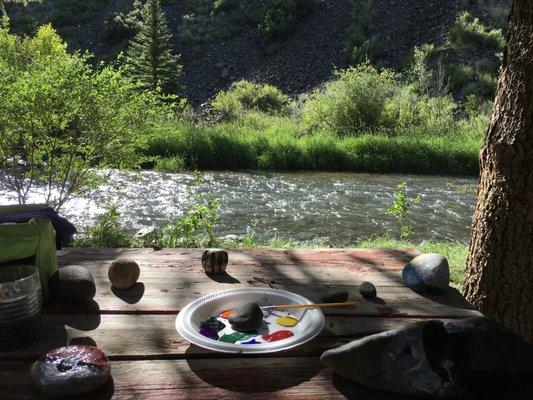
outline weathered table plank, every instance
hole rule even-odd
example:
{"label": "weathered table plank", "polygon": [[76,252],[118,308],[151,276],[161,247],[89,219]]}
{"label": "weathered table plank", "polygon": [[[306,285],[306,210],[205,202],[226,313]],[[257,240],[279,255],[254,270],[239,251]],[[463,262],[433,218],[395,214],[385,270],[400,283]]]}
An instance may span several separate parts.
{"label": "weathered table plank", "polygon": [[[47,315],[43,319],[43,335],[39,341],[16,351],[0,352],[0,360],[33,360],[46,351],[69,344],[89,344],[99,346],[111,359],[118,360],[126,359],[185,358],[193,356],[200,357],[234,357],[230,354],[216,353],[190,344],[179,335],[175,328],[175,315],[150,315],[120,314],[118,315]],[[271,356],[319,356],[326,350],[345,343],[355,338],[386,330],[398,328],[420,320],[405,318],[356,318],[328,317],[323,331],[320,336],[302,346]]]}
{"label": "weathered table plank", "polygon": [[[156,251],[145,249],[126,250],[122,249],[89,249],[85,252],[78,249],[69,249],[60,258],[61,264],[76,263],[91,269],[97,285],[97,295],[93,307],[75,307],[63,305],[53,305],[45,308],[44,313],[176,313],[187,304],[202,295],[241,286],[268,286],[297,293],[316,301],[326,292],[348,291],[353,298],[360,298],[356,288],[363,280],[371,280],[377,287],[380,298],[376,301],[362,301],[355,309],[341,308],[325,310],[327,315],[460,318],[476,315],[456,290],[451,288],[445,296],[419,295],[403,285],[400,269],[413,255],[411,251],[341,250],[278,250],[252,249],[245,252],[241,250],[230,251],[229,275],[208,277],[200,266],[201,249],[177,249]],[[133,257],[141,265],[141,275],[138,284],[130,290],[122,291],[111,288],[107,275],[107,269],[112,260],[124,256]]]}
{"label": "weathered table plank", "polygon": [[[112,361],[112,379],[98,391],[84,396],[77,396],[75,400],[124,400],[128,399],[171,400],[248,399],[261,400],[284,399],[298,400],[337,399],[372,400],[406,400],[412,397],[375,390],[351,383],[327,370],[316,357],[295,357],[275,358],[265,357],[259,358],[165,360]],[[25,362],[0,362],[1,399],[26,400],[48,400],[29,385],[29,364]],[[483,393],[459,398],[465,400],[525,400],[528,396],[516,396],[498,393]]]}

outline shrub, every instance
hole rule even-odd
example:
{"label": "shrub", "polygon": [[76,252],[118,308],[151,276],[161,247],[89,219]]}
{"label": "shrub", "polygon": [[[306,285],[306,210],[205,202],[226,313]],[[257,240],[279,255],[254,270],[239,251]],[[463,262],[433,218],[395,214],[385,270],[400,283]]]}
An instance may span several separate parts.
{"label": "shrub", "polygon": [[104,213],[97,216],[93,225],[88,230],[86,235],[80,237],[76,237],[73,244],[77,247],[90,247],[94,248],[105,247],[116,248],[131,247],[133,242],[133,236],[128,233],[126,229],[119,222],[120,214],[116,205],[110,205]]}
{"label": "shrub", "polygon": [[473,18],[469,12],[462,12],[459,16],[456,22],[449,31],[448,40],[449,45],[456,50],[473,52],[477,50],[486,48],[503,49],[505,42],[501,29],[491,29],[483,25],[478,18]]}
{"label": "shrub", "polygon": [[186,170],[186,162],[182,157],[178,156],[174,156],[169,158],[158,158],[155,163],[154,170],[161,172],[178,172]]}
{"label": "shrub", "polygon": [[260,35],[264,44],[268,44],[273,43],[282,38],[292,31],[293,31],[298,22],[302,20],[315,6],[315,0],[271,0],[267,5],[259,22],[258,27]]}
{"label": "shrub", "polygon": [[214,0],[213,4],[214,8],[217,12],[222,11],[228,11],[236,8],[239,4],[239,0]]}
{"label": "shrub", "polygon": [[287,114],[290,110],[290,99],[278,89],[273,86],[265,84],[259,84],[247,81],[240,81],[233,84],[229,90],[219,92],[212,103],[213,108],[225,118],[234,118],[240,115],[245,111],[255,110],[270,114]]}
{"label": "shrub", "polygon": [[457,106],[453,99],[448,95],[433,97],[426,94],[420,94],[414,90],[413,86],[404,86],[393,96],[386,101],[383,120],[387,121],[387,125],[398,134],[411,134],[438,135],[450,133],[454,130],[455,124],[455,114]]}
{"label": "shrub", "polygon": [[381,49],[380,44],[376,37],[369,37],[369,32],[375,13],[372,2],[372,0],[350,0],[351,14],[351,23],[347,30],[346,39],[345,51],[347,59],[350,64],[357,64],[366,60],[377,61],[381,55]]}
{"label": "shrub", "polygon": [[329,82],[320,90],[314,92],[303,108],[302,123],[305,129],[324,129],[338,135],[353,135],[384,128],[388,128],[383,118],[386,99],[390,97],[398,90],[398,86],[395,74],[388,70],[379,71],[367,63],[336,73],[337,79]]}
{"label": "shrub", "polygon": [[140,27],[142,19],[141,18],[142,3],[138,0],[133,3],[133,9],[128,13],[121,12],[113,13],[108,13],[105,17],[103,23],[103,29],[104,37],[107,41],[114,42],[118,42],[125,39],[129,39],[135,35]]}

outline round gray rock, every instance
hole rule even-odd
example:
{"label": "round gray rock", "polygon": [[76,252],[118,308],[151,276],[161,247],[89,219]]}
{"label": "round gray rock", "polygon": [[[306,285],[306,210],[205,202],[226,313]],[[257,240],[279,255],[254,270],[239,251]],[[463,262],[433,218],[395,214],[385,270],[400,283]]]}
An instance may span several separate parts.
{"label": "round gray rock", "polygon": [[450,280],[450,274],[448,262],[442,255],[435,253],[427,253],[416,257],[405,265],[402,274],[402,278],[407,285],[414,290],[421,291],[433,291],[437,292],[447,290]]}
{"label": "round gray rock", "polygon": [[359,290],[360,294],[365,298],[370,299],[376,298],[377,292],[375,286],[370,282],[366,281],[360,284]]}
{"label": "round gray rock", "polygon": [[53,297],[63,302],[75,304],[85,304],[90,302],[94,297],[96,293],[96,289],[94,279],[90,271],[86,267],[75,265],[69,265],[59,269],[50,279],[50,290]]}
{"label": "round gray rock", "polygon": [[44,394],[53,398],[73,396],[91,392],[102,386],[110,378],[110,365],[104,353],[98,348],[91,346],[86,346],[74,345],[59,348],[51,351],[45,354],[37,361],[33,365],[31,371],[32,380],[37,389]]}
{"label": "round gray rock", "polygon": [[260,307],[256,303],[250,302],[252,303],[247,303],[236,309],[228,320],[234,330],[247,331],[258,329],[261,326],[263,318],[263,313]]}

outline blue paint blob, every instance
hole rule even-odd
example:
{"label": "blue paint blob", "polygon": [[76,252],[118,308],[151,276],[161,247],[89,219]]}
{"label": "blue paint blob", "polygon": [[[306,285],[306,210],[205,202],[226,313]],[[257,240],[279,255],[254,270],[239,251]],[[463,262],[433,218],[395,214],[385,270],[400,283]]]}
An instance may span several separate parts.
{"label": "blue paint blob", "polygon": [[246,342],[242,342],[241,344],[260,344],[260,342],[256,341],[253,337],[252,339]]}

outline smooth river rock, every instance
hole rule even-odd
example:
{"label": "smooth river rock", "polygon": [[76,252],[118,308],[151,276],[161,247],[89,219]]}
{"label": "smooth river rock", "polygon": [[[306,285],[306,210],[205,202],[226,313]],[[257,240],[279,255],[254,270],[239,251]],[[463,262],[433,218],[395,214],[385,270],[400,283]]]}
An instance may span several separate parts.
{"label": "smooth river rock", "polygon": [[321,361],[336,373],[350,380],[376,389],[418,396],[451,397],[473,392],[529,393],[533,390],[533,346],[488,318],[476,317],[467,319],[447,322],[434,320],[412,324],[402,329],[388,331],[353,341],[345,345],[324,352],[321,357]]}
{"label": "smooth river rock", "polygon": [[359,291],[362,296],[367,299],[372,299],[376,297],[377,296],[377,292],[375,287],[371,282],[365,281],[363,282],[362,282],[359,288]]}
{"label": "smooth river rock", "polygon": [[93,299],[96,293],[96,288],[93,276],[89,270],[83,266],[73,265],[70,265],[59,268],[52,276],[49,283],[51,295],[62,302],[76,304],[87,304]]}
{"label": "smooth river rock", "polygon": [[450,274],[448,262],[442,255],[435,253],[427,253],[416,257],[405,265],[402,272],[402,277],[407,286],[417,291],[442,292],[448,288],[450,280]]}
{"label": "smooth river rock", "polygon": [[96,347],[75,345],[58,348],[45,354],[37,361],[33,365],[31,369],[31,374],[32,380],[37,389],[47,396],[54,397],[62,397],[75,396],[94,391],[106,383],[110,376],[110,365],[104,353]]}
{"label": "smooth river rock", "polygon": [[258,329],[261,326],[263,318],[263,313],[261,309],[258,304],[253,302],[251,303],[247,303],[236,309],[228,320],[234,330],[241,331],[249,331]]}
{"label": "smooth river rock", "polygon": [[113,286],[119,289],[128,289],[132,287],[137,281],[140,275],[140,268],[136,261],[126,258],[121,258],[113,261],[108,270],[108,277],[112,285]]}

